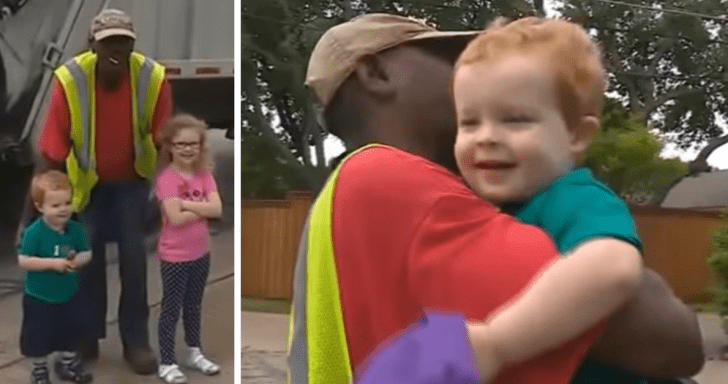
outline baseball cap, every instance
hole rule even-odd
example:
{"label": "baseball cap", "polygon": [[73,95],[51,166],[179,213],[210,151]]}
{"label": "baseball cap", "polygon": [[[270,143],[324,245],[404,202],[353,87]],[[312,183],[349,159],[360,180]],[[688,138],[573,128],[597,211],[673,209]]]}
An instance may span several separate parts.
{"label": "baseball cap", "polygon": [[353,71],[358,61],[364,57],[407,42],[428,39],[441,39],[461,37],[473,37],[482,31],[440,31],[423,22],[407,17],[389,14],[375,14],[363,15],[333,27],[326,31],[319,40],[313,50],[309,62],[305,82],[314,92],[321,106],[326,107],[333,97],[337,90]]}
{"label": "baseball cap", "polygon": [[97,41],[108,37],[118,35],[131,37],[132,39],[136,39],[136,37],[131,19],[125,12],[117,9],[105,9],[92,20],[90,30],[91,36]]}

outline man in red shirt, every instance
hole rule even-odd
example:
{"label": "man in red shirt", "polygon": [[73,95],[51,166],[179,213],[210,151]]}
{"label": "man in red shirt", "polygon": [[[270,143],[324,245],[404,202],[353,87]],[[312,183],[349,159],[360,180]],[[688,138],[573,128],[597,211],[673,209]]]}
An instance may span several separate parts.
{"label": "man in red shirt", "polygon": [[[330,29],[321,39],[312,53],[306,81],[324,108],[324,116],[328,130],[342,139],[350,151],[374,143],[385,144],[362,149],[344,160],[321,206],[330,206],[330,240],[341,315],[343,322],[345,357],[355,379],[376,346],[411,323],[424,309],[458,311],[468,319],[481,320],[519,292],[540,269],[556,257],[556,249],[545,233],[496,211],[492,206],[476,197],[454,173],[456,169],[453,152],[456,131],[453,104],[448,92],[452,66],[472,34],[444,34],[413,20],[390,15],[368,15]],[[498,383],[558,383],[568,381],[584,356],[650,377],[688,376],[697,372],[703,364],[702,341],[695,314],[676,298],[659,275],[649,270],[635,298],[602,328],[597,328],[548,354],[508,370],[499,377]],[[294,282],[293,324],[289,358],[291,383],[315,383],[319,372],[331,371],[330,358],[310,348],[313,344],[324,345],[331,342],[331,334],[319,334],[315,327],[327,317],[323,313],[308,313],[328,298],[317,297],[310,290],[321,284],[318,265],[309,264],[309,260],[323,260],[321,242],[311,247],[323,229],[320,220],[307,227],[299,255]],[[337,317],[334,309],[328,317]]]}
{"label": "man in red shirt", "polygon": [[[124,348],[124,357],[138,374],[152,374],[157,366],[149,345],[146,264],[146,252],[143,233],[150,190],[149,179],[153,177],[159,131],[172,112],[171,91],[162,66],[133,50],[136,37],[130,18],[121,11],[108,9],[101,12],[91,23],[90,51],[83,52],[58,69],[45,124],[39,140],[40,152],[50,167],[66,170],[74,185],[74,208],[85,223],[90,227],[93,257],[92,262],[80,272],[81,287],[92,299],[97,329],[93,330],[98,339],[106,336],[107,297],[105,243],[111,241],[118,242],[121,286],[121,297],[118,311],[119,327]],[[86,359],[98,357],[98,341],[80,347],[81,355]],[[91,88],[84,85],[93,80]],[[87,177],[95,172],[94,178]]]}

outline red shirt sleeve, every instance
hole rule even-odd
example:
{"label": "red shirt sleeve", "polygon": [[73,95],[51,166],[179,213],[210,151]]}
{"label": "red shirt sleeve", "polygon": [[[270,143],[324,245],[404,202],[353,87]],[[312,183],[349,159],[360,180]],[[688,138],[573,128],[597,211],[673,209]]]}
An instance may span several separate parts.
{"label": "red shirt sleeve", "polygon": [[54,162],[64,162],[69,153],[71,146],[70,131],[71,127],[70,114],[64,91],[57,79],[54,79],[51,98],[43,128],[38,144],[40,153],[48,160]]}
{"label": "red shirt sleeve", "polygon": [[156,145],[159,146],[159,137],[162,128],[171,115],[173,106],[171,88],[169,81],[165,78],[162,85],[155,109],[152,121],[152,127],[153,139]]}

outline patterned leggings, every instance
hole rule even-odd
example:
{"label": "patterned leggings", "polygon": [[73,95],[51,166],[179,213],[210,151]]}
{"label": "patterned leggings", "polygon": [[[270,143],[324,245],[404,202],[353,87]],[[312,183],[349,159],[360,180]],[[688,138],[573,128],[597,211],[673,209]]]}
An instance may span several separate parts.
{"label": "patterned leggings", "polygon": [[163,295],[159,325],[159,337],[161,360],[161,364],[166,365],[176,364],[175,353],[175,335],[176,327],[179,317],[180,308],[183,309],[183,321],[185,333],[185,342],[190,347],[200,347],[201,311],[201,305],[206,281],[209,273],[210,257],[209,253],[199,259],[188,262],[169,262],[161,261],[161,273],[163,288]]}

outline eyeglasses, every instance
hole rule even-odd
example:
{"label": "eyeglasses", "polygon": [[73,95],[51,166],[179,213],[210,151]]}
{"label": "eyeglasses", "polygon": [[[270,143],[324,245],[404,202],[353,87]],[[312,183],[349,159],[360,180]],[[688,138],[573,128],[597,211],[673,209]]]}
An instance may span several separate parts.
{"label": "eyeglasses", "polygon": [[188,147],[192,149],[198,149],[200,146],[200,141],[196,141],[188,142],[178,141],[180,142],[173,142],[172,144],[174,148],[179,150],[184,149]]}

